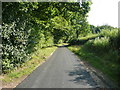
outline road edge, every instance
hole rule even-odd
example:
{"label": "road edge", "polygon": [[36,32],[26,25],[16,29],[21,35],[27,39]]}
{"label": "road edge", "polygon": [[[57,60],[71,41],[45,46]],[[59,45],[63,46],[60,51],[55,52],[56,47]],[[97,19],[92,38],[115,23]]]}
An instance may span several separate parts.
{"label": "road edge", "polygon": [[[77,55],[73,52],[70,50],[76,57],[78,59],[82,61],[86,68],[87,68],[93,72],[100,80],[101,78],[101,80],[107,87],[108,88],[114,88],[112,89],[116,88],[120,88],[112,82],[109,78],[108,79],[106,75],[105,75],[99,70],[95,68],[89,63],[86,61],[82,59],[81,58],[81,57]],[[69,50],[68,47],[67,49]]]}
{"label": "road edge", "polygon": [[[9,86],[9,84],[4,86],[2,84],[2,89],[9,88],[14,88],[21,83],[32,73],[40,66],[46,62],[54,53],[58,48],[57,48],[48,56],[46,57],[48,58],[46,58],[38,65],[36,67],[30,74],[26,75],[23,76],[19,78],[19,81],[17,78],[17,83],[16,81],[14,87],[13,85],[12,87],[10,86],[14,84],[12,82]],[[8,86],[10,87],[7,87]]]}

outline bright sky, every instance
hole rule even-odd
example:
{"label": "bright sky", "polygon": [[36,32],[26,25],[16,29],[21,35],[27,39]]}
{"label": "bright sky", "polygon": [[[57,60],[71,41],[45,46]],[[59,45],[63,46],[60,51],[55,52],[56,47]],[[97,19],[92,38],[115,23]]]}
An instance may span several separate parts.
{"label": "bright sky", "polygon": [[89,23],[93,25],[98,26],[106,24],[110,25],[114,27],[118,27],[118,3],[120,0],[92,0],[93,4],[91,6],[91,10],[88,15],[89,15],[88,20]]}

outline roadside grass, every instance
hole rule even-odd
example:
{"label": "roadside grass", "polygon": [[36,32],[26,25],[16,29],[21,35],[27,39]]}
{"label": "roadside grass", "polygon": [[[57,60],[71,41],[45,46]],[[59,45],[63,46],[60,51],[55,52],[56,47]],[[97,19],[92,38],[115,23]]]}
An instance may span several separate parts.
{"label": "roadside grass", "polygon": [[28,61],[23,64],[22,65],[22,66],[16,69],[11,71],[10,73],[4,74],[2,75],[3,79],[2,77],[2,83],[4,84],[14,82],[15,80],[20,78],[24,76],[25,74],[26,76],[29,75],[31,72],[32,74],[32,71],[36,69],[38,66],[44,62],[46,58],[49,58],[47,57],[51,55],[50,54],[54,51],[56,51],[54,50],[58,47],[53,46],[52,47],[44,48],[37,50],[34,54],[33,52],[31,60]]}
{"label": "roadside grass", "polygon": [[120,67],[118,63],[117,63],[113,60],[111,60],[116,58],[112,53],[112,51],[108,52],[105,52],[101,51],[97,53],[94,48],[89,48],[84,45],[78,46],[79,45],[75,46],[75,45],[73,46],[69,46],[68,49],[69,49],[76,54],[83,60],[88,62],[89,64],[102,72],[111,80],[118,85],[119,85],[120,81],[119,80],[119,71]]}
{"label": "roadside grass", "polygon": [[84,37],[79,37],[79,40],[87,40],[93,38],[95,38],[101,35],[99,34],[90,34]]}
{"label": "roadside grass", "polygon": [[82,45],[86,43],[87,41],[92,40],[93,40],[98,37],[102,37],[101,36],[100,34],[89,34],[86,36],[82,36],[77,39],[73,39],[69,41],[69,45]]}

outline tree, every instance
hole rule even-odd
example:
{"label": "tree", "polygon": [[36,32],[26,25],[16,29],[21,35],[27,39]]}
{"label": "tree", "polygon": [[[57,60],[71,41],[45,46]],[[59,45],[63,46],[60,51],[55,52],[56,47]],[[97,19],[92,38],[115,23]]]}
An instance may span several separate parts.
{"label": "tree", "polygon": [[74,38],[77,39],[81,33],[87,31],[89,26],[86,20],[87,14],[88,13],[90,9],[89,4],[90,6],[89,2],[84,2],[82,5],[82,7],[79,7],[79,3],[65,2],[64,3],[58,2],[43,2],[39,3],[35,2],[34,3],[26,2],[20,2],[15,3],[9,2],[3,2],[2,8],[3,14],[3,18],[2,29],[3,52],[2,56],[3,62],[2,66],[3,68],[3,72],[5,73],[10,70],[21,65],[28,60],[29,60],[30,54],[37,50],[37,48],[41,48],[45,47],[50,46],[57,43],[67,42]]}

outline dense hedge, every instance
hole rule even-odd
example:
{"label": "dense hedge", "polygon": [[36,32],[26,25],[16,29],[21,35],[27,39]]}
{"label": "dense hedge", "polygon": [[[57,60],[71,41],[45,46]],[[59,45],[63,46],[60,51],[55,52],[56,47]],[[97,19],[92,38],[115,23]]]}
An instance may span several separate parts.
{"label": "dense hedge", "polygon": [[3,49],[2,47],[3,52],[2,57],[2,67],[3,73],[7,73],[8,72],[12,69],[16,68],[22,64],[23,63],[30,59],[30,55],[29,54],[34,51],[38,49],[36,48],[41,48],[53,45],[53,36],[48,32],[45,37],[45,34],[40,26],[36,23],[35,22],[32,16],[32,10],[37,9],[37,3],[3,3],[2,7],[3,9],[3,16],[2,33],[2,43]]}

